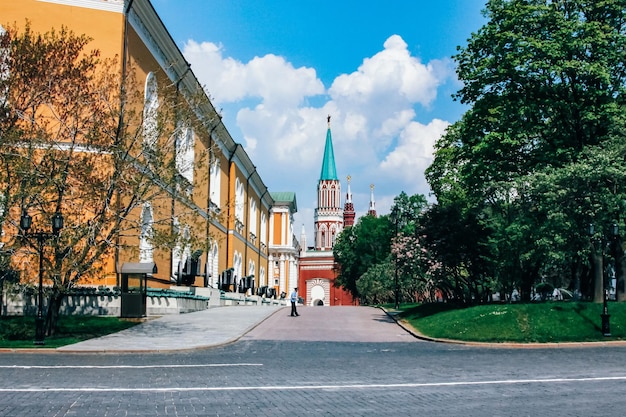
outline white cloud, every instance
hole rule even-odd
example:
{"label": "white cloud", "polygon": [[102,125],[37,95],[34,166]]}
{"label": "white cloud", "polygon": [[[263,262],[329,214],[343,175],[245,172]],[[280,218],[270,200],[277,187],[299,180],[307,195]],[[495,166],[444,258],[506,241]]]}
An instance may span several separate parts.
{"label": "white cloud", "polygon": [[366,58],[356,72],[341,75],[336,78],[329,91],[334,100],[350,103],[354,106],[368,108],[373,104],[382,102],[389,107],[384,108],[380,105],[378,111],[395,113],[399,109],[418,103],[424,106],[428,105],[435,99],[438,85],[442,82],[440,75],[445,75],[444,68],[439,63],[426,65],[422,64],[418,58],[411,56],[406,44],[399,35],[392,35],[384,44],[384,50],[370,58]]}
{"label": "white cloud", "polygon": [[374,136],[382,138],[381,144],[385,149],[391,141],[391,138],[395,137],[415,118],[415,111],[412,109],[405,109],[389,116],[374,133]]}
{"label": "white cloud", "polygon": [[191,63],[193,72],[198,78],[200,82],[208,88],[209,92],[216,103],[230,102],[239,100],[245,97],[248,93],[246,71],[244,64],[231,58],[224,58],[222,54],[222,46],[209,42],[198,43],[190,39],[184,46],[184,54],[187,60]]}
{"label": "white cloud", "polygon": [[210,42],[198,43],[190,39],[184,48],[184,53],[200,82],[208,87],[209,91],[217,103],[238,101],[250,97],[260,98],[266,105],[275,109],[283,109],[297,106],[302,103],[305,97],[324,93],[324,86],[316,76],[316,71],[311,68],[295,68],[283,58],[272,54],[254,58],[245,64],[230,58],[223,58],[222,47]]}
{"label": "white cloud", "polygon": [[434,119],[427,125],[422,124],[414,121],[407,125],[398,137],[398,144],[394,150],[387,155],[380,165],[381,171],[389,178],[399,181],[407,186],[407,192],[416,193],[420,187],[422,194],[428,194],[422,190],[427,187],[424,177],[424,171],[432,162],[435,142],[444,134],[450,123],[438,119]]}
{"label": "white cloud", "polygon": [[[311,212],[315,204],[316,189],[326,133],[326,115],[332,115],[332,130],[338,174],[343,181],[349,173],[353,178],[351,186],[355,199],[357,212],[366,212],[369,196],[369,184],[375,183],[378,214],[385,214],[394,196],[402,192],[428,194],[428,187],[423,177],[424,170],[432,162],[434,141],[446,130],[447,122],[435,119],[425,125],[416,121],[419,108],[427,110],[436,98],[439,86],[454,81],[451,60],[445,59],[423,63],[409,52],[406,42],[399,35],[393,35],[384,42],[382,50],[370,57],[365,57],[361,65],[352,73],[338,75],[327,92],[313,68],[296,68],[284,58],[271,54],[254,58],[246,63],[225,56],[222,46],[207,42],[188,41],[184,48],[184,53],[200,82],[206,86],[218,108],[223,105],[237,114],[228,128],[236,141],[242,142],[268,188],[273,191],[296,191],[300,212],[296,216],[296,221],[302,221],[310,232],[314,219],[301,217]],[[308,105],[311,97],[327,99],[320,107]],[[301,225],[296,223],[298,237]]]}

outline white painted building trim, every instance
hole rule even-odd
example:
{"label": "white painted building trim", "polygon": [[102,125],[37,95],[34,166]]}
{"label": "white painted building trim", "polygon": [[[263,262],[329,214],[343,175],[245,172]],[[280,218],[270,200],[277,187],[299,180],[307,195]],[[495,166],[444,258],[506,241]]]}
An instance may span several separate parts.
{"label": "white painted building trim", "polygon": [[113,12],[119,13],[123,13],[124,4],[124,0],[38,0],[39,2],[50,3],[69,6],[86,8],[90,9]]}

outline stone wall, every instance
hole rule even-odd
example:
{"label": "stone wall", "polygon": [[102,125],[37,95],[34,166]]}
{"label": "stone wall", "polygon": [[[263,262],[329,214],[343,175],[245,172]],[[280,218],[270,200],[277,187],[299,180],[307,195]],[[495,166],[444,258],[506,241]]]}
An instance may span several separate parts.
{"label": "stone wall", "polygon": [[[148,316],[158,316],[172,314],[182,314],[227,305],[287,305],[286,300],[236,293],[223,293],[216,289],[196,287],[172,287],[167,290],[150,290],[147,295],[146,306]],[[87,315],[120,316],[121,310],[121,298],[119,293],[110,291],[99,292],[94,289],[91,293],[83,293],[66,296],[60,311],[62,315]],[[5,293],[3,299],[3,310],[6,315],[35,315],[37,310],[37,295],[14,294],[10,295]]]}
{"label": "stone wall", "polygon": [[[121,298],[119,294],[111,295],[82,294],[66,296],[59,313],[65,315],[87,315],[120,316],[121,310]],[[209,308],[209,299],[197,297],[192,298],[183,296],[175,297],[164,295],[148,295],[146,301],[147,316],[188,313]],[[36,301],[36,295],[32,296],[20,294],[4,300],[5,304],[4,309],[7,315],[35,315],[37,310]]]}

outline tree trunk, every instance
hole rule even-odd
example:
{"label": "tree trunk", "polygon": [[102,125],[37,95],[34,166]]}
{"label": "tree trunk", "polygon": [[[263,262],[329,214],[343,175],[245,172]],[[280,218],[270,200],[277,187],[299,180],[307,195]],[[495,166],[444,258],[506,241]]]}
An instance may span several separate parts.
{"label": "tree trunk", "polygon": [[581,297],[582,292],[581,291],[581,275],[582,273],[581,268],[581,264],[578,257],[576,257],[577,261],[573,264],[573,268],[574,282],[573,288],[574,298],[575,300],[579,300]]}
{"label": "tree trunk", "polygon": [[535,280],[538,274],[539,268],[538,264],[535,264],[523,269],[521,272],[521,283],[520,288],[521,292],[520,296],[522,302],[530,302],[531,300],[532,291]]}
{"label": "tree trunk", "polygon": [[47,337],[55,334],[57,329],[59,314],[60,309],[64,298],[64,294],[59,292],[54,292],[50,295],[46,319],[45,326]]}
{"label": "tree trunk", "polygon": [[624,274],[624,257],[622,256],[616,263],[616,297],[617,301],[626,301],[626,292]]}
{"label": "tree trunk", "polygon": [[597,303],[602,303],[604,300],[604,296],[603,292],[604,288],[603,281],[603,254],[593,250],[592,253],[592,266],[594,283],[593,286],[593,301]]}

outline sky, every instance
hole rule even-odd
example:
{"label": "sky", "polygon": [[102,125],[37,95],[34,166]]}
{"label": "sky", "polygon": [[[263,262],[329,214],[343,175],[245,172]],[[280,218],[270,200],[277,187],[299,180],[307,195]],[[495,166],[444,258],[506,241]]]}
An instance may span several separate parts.
{"label": "sky", "polygon": [[357,218],[368,212],[372,187],[377,215],[388,214],[394,198],[403,191],[408,195],[421,194],[434,201],[423,171],[432,163],[434,144],[450,124],[460,119],[467,108],[451,97],[462,87],[456,76],[453,56],[486,21],[481,13],[487,0],[317,0],[152,0],[152,4],[217,109],[221,110],[224,124],[234,140],[243,146],[270,192],[296,192],[298,212],[294,216],[294,235],[299,239],[304,226],[307,246],[312,245],[314,215],[329,114],[337,173],[341,183],[344,204],[348,175]]}

